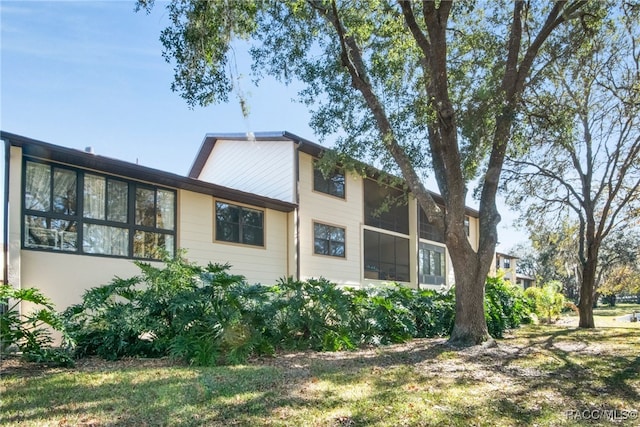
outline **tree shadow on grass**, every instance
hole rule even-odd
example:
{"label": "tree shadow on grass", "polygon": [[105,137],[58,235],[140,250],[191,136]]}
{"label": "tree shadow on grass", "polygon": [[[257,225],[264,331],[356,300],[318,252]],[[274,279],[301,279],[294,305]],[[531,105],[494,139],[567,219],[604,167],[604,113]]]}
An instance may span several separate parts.
{"label": "tree shadow on grass", "polygon": [[[34,377],[25,376],[8,380],[4,400],[2,422],[8,425],[39,425],[43,424],[108,426],[113,425],[172,425],[176,426],[263,425],[267,420],[274,425],[434,425],[461,425],[477,424],[487,417],[507,425],[556,425],[559,410],[587,407],[596,398],[604,405],[640,401],[636,386],[640,369],[640,356],[593,349],[588,335],[568,329],[529,331],[516,340],[501,340],[496,348],[475,348],[453,351],[443,339],[415,340],[407,344],[350,352],[327,353],[305,352],[283,354],[273,358],[253,359],[248,365],[209,368],[169,367],[129,367],[123,370],[114,369],[53,371]],[[556,402],[535,404],[530,396],[550,391],[562,396],[561,406]],[[635,340],[634,332],[622,331],[607,335],[606,340]],[[555,421],[545,421],[555,413]]]}
{"label": "tree shadow on grass", "polygon": [[638,385],[631,384],[640,379],[640,357],[627,345],[627,351],[620,354],[615,349],[616,342],[629,342],[638,341],[637,329],[618,329],[614,332],[610,331],[605,332],[596,330],[566,329],[562,328],[554,331],[540,331],[526,334],[529,342],[504,358],[501,363],[501,370],[517,377],[519,371],[518,367],[528,358],[532,359],[536,357],[545,358],[551,362],[537,364],[538,374],[533,376],[527,381],[528,389],[532,390],[551,386],[573,400],[574,407],[569,409],[588,407],[593,398],[599,398],[601,403],[606,407],[610,401],[639,402]]}

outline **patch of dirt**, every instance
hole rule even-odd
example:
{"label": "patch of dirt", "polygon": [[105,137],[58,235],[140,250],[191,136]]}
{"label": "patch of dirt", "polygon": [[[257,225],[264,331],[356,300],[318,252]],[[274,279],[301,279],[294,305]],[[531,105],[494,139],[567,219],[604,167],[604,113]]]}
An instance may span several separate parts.
{"label": "patch of dirt", "polygon": [[[535,352],[542,351],[543,343],[524,342],[507,338],[482,345],[460,349],[449,346],[445,338],[414,339],[406,343],[360,349],[356,351],[322,352],[311,351],[291,352],[281,352],[272,357],[258,357],[250,359],[247,364],[271,366],[283,369],[293,377],[309,375],[312,369],[338,365],[345,370],[356,370],[364,367],[383,368],[405,365],[412,365],[426,374],[437,374],[441,372],[473,373],[473,377],[498,371],[513,373],[515,368],[524,377],[538,376],[543,374],[513,366],[512,361]],[[187,365],[177,360],[168,358],[147,359],[143,358],[127,358],[115,361],[109,361],[95,357],[77,360],[74,367],[67,368],[55,367],[23,361],[17,354],[2,357],[0,361],[0,375],[10,375],[31,376],[64,371],[80,371],[85,372],[130,369],[151,369]],[[588,346],[583,343],[558,339],[546,344],[547,350],[554,349],[566,352],[572,352],[596,354],[603,350],[600,346]]]}

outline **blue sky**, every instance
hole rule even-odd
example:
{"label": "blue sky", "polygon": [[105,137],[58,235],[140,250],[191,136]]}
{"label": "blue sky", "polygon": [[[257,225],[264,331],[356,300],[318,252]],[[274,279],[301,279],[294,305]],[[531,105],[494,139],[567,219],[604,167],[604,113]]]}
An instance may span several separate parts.
{"label": "blue sky", "polygon": [[[159,35],[169,22],[164,2],[157,1],[152,13],[134,12],[135,2],[127,0],[95,1],[10,1],[0,0],[1,30],[0,129],[59,145],[80,149],[90,146],[99,154],[183,175],[187,173],[206,133],[262,131],[288,131],[313,141],[318,141],[308,124],[310,116],[305,105],[293,101],[300,87],[283,85],[272,79],[264,79],[257,88],[250,79],[248,56],[240,49],[236,50],[239,72],[245,75],[240,82],[242,90],[249,100],[250,116],[244,119],[237,99],[231,94],[229,103],[191,110],[180,96],[169,89],[174,76],[172,66],[163,59]],[[510,226],[512,216],[504,212],[500,235],[500,250],[505,251],[524,237]]]}
{"label": "blue sky", "polygon": [[170,90],[174,70],[161,56],[160,31],[169,24],[163,2],[158,2],[152,13],[134,12],[135,2],[122,0],[105,2],[89,1],[22,1],[1,1],[1,5],[2,23],[2,76],[1,125],[3,130],[61,145],[82,149],[90,145],[99,154],[142,164],[176,173],[186,174],[205,134],[209,132],[240,132],[270,130],[286,130],[310,139],[315,139],[308,125],[309,115],[303,105],[293,102],[297,89],[282,85],[273,80],[265,80],[259,88],[254,86],[249,75],[249,64],[238,50],[239,71],[247,76],[241,80],[242,90],[248,94],[251,112],[248,120],[243,117],[238,103],[232,94],[230,103],[191,110],[179,95]]}

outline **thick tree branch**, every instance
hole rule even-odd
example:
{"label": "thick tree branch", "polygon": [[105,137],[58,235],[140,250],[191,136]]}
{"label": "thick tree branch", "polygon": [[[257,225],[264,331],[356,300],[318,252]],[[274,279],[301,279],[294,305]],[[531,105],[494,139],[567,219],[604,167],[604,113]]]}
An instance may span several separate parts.
{"label": "thick tree branch", "polygon": [[383,143],[400,168],[407,184],[420,205],[424,210],[430,222],[439,229],[444,230],[444,215],[426,189],[416,173],[409,158],[396,139],[393,129],[382,104],[373,90],[360,49],[355,38],[347,34],[340,18],[336,2],[332,0],[330,9],[320,6],[313,2],[311,4],[332,26],[336,32],[341,48],[341,57],[343,66],[347,69],[352,79],[352,84],[363,96],[376,121]]}

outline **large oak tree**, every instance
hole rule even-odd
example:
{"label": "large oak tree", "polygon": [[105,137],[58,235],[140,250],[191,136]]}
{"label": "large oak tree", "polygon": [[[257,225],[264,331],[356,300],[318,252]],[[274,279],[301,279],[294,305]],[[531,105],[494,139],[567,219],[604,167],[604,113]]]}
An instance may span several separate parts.
{"label": "large oak tree", "polygon": [[[478,2],[362,0],[217,1],[175,0],[167,5],[172,24],[161,35],[166,58],[176,65],[174,87],[192,106],[227,100],[236,83],[233,45],[236,39],[252,40],[253,71],[289,81],[296,79],[307,85],[300,95],[313,111],[312,125],[321,137],[335,135],[340,151],[353,158],[371,161],[399,172],[431,223],[442,229],[452,261],[456,288],[456,319],[450,342],[457,345],[474,345],[489,339],[483,309],[485,280],[493,260],[500,218],[495,201],[506,152],[512,138],[512,131],[530,75],[545,65],[538,60],[540,51],[560,27],[570,25],[577,33],[594,24],[596,15],[587,11],[604,7],[601,3],[577,0],[546,3],[523,1]],[[465,234],[464,216],[468,185],[475,178],[479,183],[480,238],[476,251]],[[432,170],[445,205],[438,206],[423,185],[424,170]],[[149,9],[153,0],[139,0],[138,7]]]}

